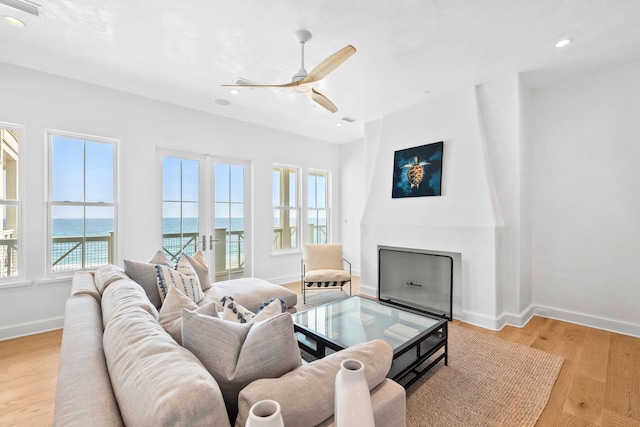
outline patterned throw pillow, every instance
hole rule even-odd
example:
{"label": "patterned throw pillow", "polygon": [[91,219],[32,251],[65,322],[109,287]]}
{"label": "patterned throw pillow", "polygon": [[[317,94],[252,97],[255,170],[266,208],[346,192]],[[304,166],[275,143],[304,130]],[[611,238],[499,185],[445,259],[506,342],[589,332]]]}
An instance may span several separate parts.
{"label": "patterned throw pillow", "polygon": [[275,316],[287,311],[286,303],[280,299],[273,298],[260,304],[258,311],[259,312],[255,314],[236,302],[234,298],[230,296],[226,296],[221,299],[221,304],[223,307],[223,319],[226,320],[239,323],[243,323],[260,322]]}
{"label": "patterned throw pillow", "polygon": [[188,261],[182,256],[178,261],[175,270],[163,265],[156,265],[155,267],[157,274],[157,283],[160,299],[163,303],[170,286],[174,286],[195,303],[199,302],[205,297],[200,284],[198,277],[194,269]]}

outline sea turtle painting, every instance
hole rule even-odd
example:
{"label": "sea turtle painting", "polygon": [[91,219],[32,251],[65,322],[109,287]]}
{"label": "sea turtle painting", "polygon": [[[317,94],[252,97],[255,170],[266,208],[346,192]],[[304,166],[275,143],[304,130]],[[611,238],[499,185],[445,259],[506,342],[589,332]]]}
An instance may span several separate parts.
{"label": "sea turtle painting", "polygon": [[414,162],[403,165],[402,168],[408,168],[407,174],[407,178],[410,184],[410,188],[418,188],[424,177],[425,172],[423,167],[426,165],[430,165],[430,163],[425,161],[419,162],[418,156],[414,156]]}
{"label": "sea turtle painting", "polygon": [[430,196],[441,196],[441,190],[443,149],[444,141],[432,143],[395,151],[394,156],[392,198],[396,198]]}

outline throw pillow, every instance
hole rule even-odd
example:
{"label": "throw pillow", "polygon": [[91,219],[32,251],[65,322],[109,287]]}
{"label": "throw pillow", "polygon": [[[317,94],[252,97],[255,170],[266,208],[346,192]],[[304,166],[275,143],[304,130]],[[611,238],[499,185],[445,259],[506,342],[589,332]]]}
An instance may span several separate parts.
{"label": "throw pillow", "polygon": [[209,273],[209,268],[206,263],[203,252],[199,249],[192,257],[184,253],[184,255],[196,272],[200,281],[200,284],[203,291],[207,290],[213,286]]}
{"label": "throw pillow", "polygon": [[125,272],[129,277],[143,288],[149,299],[156,308],[160,307],[162,303],[159,294],[157,284],[157,273],[155,267],[156,264],[164,265],[172,268],[173,266],[170,260],[169,260],[159,249],[147,263],[129,260],[124,259],[124,266]]}
{"label": "throw pillow", "polygon": [[223,319],[226,320],[239,323],[256,322],[262,321],[275,316],[284,312],[288,309],[285,302],[279,299],[272,298],[268,301],[261,303],[258,309],[258,313],[255,314],[238,303],[230,296],[226,296],[221,299],[221,304],[223,308]]}
{"label": "throw pillow", "polygon": [[190,299],[182,293],[179,289],[174,286],[170,286],[166,297],[159,312],[159,322],[164,328],[175,340],[178,344],[182,345],[182,321],[181,314],[182,308],[192,311],[211,316],[218,317],[215,301],[209,302],[199,307]]}
{"label": "throw pillow", "polygon": [[157,286],[161,302],[164,301],[170,286],[176,286],[179,290],[196,304],[201,301],[204,297],[196,272],[183,255],[178,261],[175,270],[163,265],[156,265],[155,267],[157,274]]}
{"label": "throw pillow", "polygon": [[301,358],[294,332],[292,316],[288,313],[284,313],[263,322],[240,324],[182,309],[182,338],[183,346],[194,354],[211,374],[220,387],[231,419],[235,419],[237,412],[237,401],[239,392],[248,384],[259,378],[277,378],[301,365]]}

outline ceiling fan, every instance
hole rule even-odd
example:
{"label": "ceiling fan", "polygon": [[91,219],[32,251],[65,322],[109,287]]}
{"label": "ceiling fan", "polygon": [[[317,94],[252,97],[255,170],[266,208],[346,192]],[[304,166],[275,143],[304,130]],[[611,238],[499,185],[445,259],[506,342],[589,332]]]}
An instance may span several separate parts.
{"label": "ceiling fan", "polygon": [[331,55],[314,68],[308,74],[304,67],[304,45],[311,39],[312,35],[308,30],[297,30],[294,35],[301,45],[301,68],[292,78],[292,82],[284,84],[276,85],[244,84],[222,85],[228,87],[269,88],[278,88],[291,89],[301,93],[307,94],[312,100],[333,113],[338,111],[337,107],[325,96],[313,88],[313,83],[317,82],[325,77],[334,70],[357,51],[353,46],[348,45]]}

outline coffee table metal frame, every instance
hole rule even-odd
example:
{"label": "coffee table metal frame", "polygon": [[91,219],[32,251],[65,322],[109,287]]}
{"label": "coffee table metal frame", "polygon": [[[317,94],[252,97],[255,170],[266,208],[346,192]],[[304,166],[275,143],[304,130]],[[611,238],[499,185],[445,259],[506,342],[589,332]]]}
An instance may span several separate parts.
{"label": "coffee table metal frame", "polygon": [[[406,389],[444,358],[444,365],[448,366],[448,320],[427,315],[422,312],[400,307],[375,300],[368,301],[397,311],[391,313],[398,314],[403,312],[410,313],[434,320],[434,324],[393,349],[393,362],[389,373],[394,381],[400,382],[413,373],[413,377],[403,384]],[[298,340],[299,348],[317,358],[322,358],[331,353],[348,347],[344,344],[297,322],[297,318],[312,310],[316,310],[318,306],[310,309],[293,314],[294,320],[294,329]],[[444,350],[425,366],[420,366],[442,349]],[[342,299],[322,305],[329,306],[346,300]],[[383,336],[372,336],[367,339],[386,338]],[[356,296],[348,298],[361,298]],[[415,352],[412,357],[410,352]],[[393,372],[400,369],[399,373]],[[330,349],[328,354],[326,349]]]}

